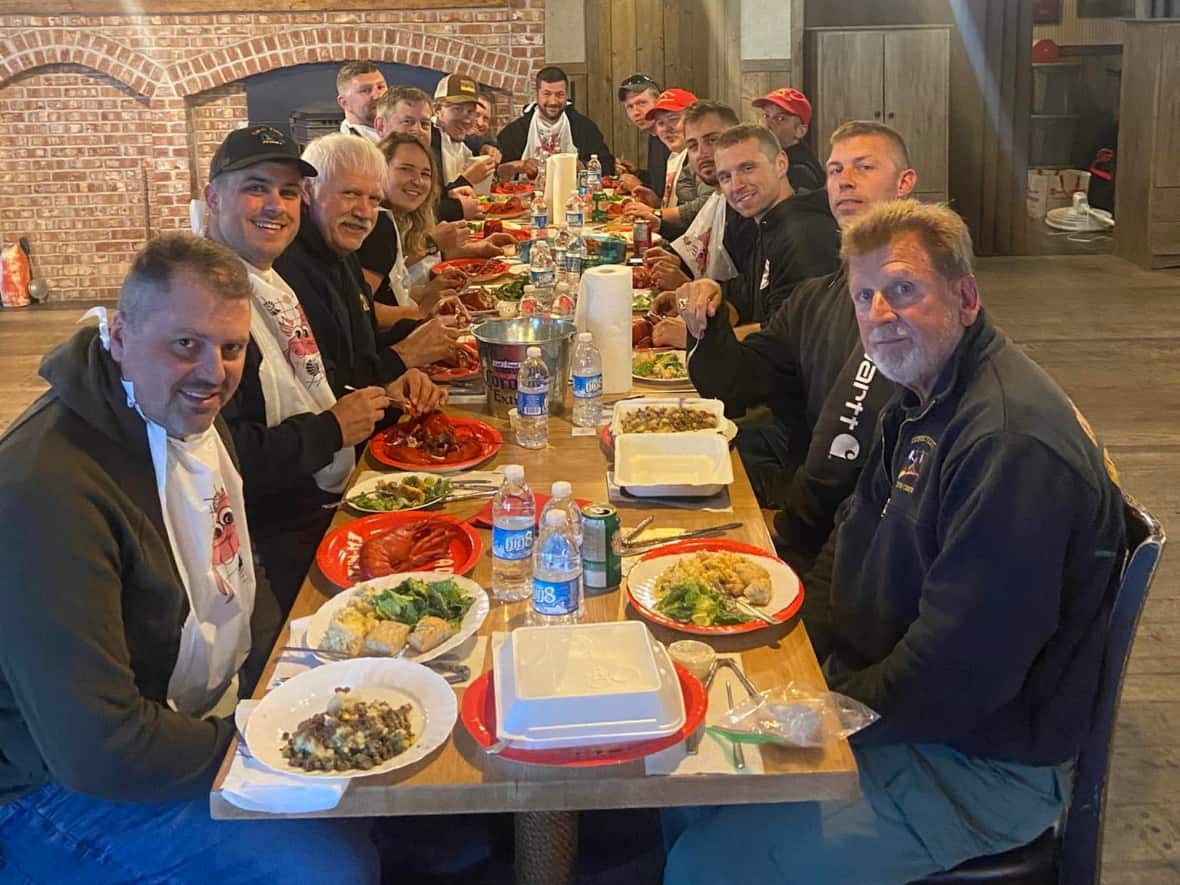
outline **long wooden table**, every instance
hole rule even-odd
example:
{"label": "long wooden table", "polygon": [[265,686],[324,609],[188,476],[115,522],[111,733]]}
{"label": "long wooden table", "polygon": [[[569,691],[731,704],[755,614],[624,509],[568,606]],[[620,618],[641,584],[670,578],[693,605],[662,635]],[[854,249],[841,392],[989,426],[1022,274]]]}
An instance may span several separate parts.
{"label": "long wooden table", "polygon": [[[713,805],[846,798],[858,795],[857,772],[849,747],[842,741],[818,751],[763,747],[764,774],[701,774],[681,776],[646,776],[642,761],[622,765],[579,769],[528,765],[485,755],[458,722],[449,742],[421,763],[385,775],[355,779],[336,808],[307,816],[322,817],[379,816],[489,812],[571,812],[588,809]],[[605,502],[607,460],[597,437],[573,437],[567,419],[551,417],[548,449],[528,450],[515,445],[506,422],[472,414],[501,428],[506,444],[490,464],[522,463],[531,488],[547,492],[552,481],[569,480],[576,497]],[[789,681],[822,686],[823,678],[802,622],[710,642],[720,652],[741,654],[743,666],[754,683],[765,687]],[[732,453],[735,482],[729,487],[734,514],[618,505],[624,528],[635,525],[645,514],[655,514],[655,529],[682,530],[741,520],[743,527],[728,536],[772,551],[766,525],[738,456]],[[638,617],[620,589],[586,598],[587,621],[604,621]],[[337,590],[313,567],[290,613],[292,620],[312,613]],[[511,630],[524,622],[530,602],[494,603],[480,634]],[[212,816],[218,819],[259,818],[268,815],[242,810],[222,798],[220,787],[236,747],[232,747],[209,796]],[[490,531],[482,531],[485,551],[471,576],[486,588],[491,584]],[[463,518],[475,514],[483,501],[448,504],[446,511]],[[656,638],[669,642],[685,635],[650,624]],[[260,683],[259,697],[269,682],[278,654],[276,650]],[[342,507],[332,525],[341,525],[356,517]],[[358,469],[379,469],[381,465],[369,461]],[[285,627],[278,644],[285,644],[288,635]]]}

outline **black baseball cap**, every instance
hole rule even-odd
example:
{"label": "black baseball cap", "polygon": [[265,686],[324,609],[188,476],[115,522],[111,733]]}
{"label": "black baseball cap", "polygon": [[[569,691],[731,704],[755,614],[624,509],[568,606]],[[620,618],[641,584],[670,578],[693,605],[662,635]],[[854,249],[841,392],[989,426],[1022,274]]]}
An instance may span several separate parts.
{"label": "black baseball cap", "polygon": [[652,88],[657,92],[661,92],[661,87],[650,75],[643,73],[636,73],[623,80],[618,89],[618,98],[620,102],[625,101],[631,94],[644,91]]}
{"label": "black baseball cap", "polygon": [[317,177],[318,169],[301,159],[299,145],[282,130],[269,126],[252,126],[233,130],[227,135],[213,156],[210,168],[210,180],[225,172],[236,171],[264,162],[285,162],[295,164],[304,177]]}

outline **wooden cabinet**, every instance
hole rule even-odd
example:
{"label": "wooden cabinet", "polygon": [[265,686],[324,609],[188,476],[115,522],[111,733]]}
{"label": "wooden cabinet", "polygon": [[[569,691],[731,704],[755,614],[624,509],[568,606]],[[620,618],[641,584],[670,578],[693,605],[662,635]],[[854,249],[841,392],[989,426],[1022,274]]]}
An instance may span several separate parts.
{"label": "wooden cabinet", "polygon": [[946,200],[948,191],[949,61],[949,28],[944,26],[883,28],[816,28],[806,31],[806,92],[813,105],[812,143],[821,161],[826,157],[830,133],[841,124],[853,119],[876,120],[895,128],[905,139],[913,167],[918,171],[918,196],[925,200]]}
{"label": "wooden cabinet", "polygon": [[1180,267],[1180,87],[1180,19],[1126,21],[1118,150],[1116,160],[1115,253],[1146,268]]}

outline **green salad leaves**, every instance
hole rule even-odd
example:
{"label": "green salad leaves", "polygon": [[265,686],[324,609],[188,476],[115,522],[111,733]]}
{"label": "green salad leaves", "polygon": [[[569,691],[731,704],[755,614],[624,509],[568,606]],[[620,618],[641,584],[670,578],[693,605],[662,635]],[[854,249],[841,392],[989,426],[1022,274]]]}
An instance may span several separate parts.
{"label": "green salad leaves", "polygon": [[699,626],[730,625],[749,622],[752,618],[728,607],[725,592],[696,577],[686,579],[672,586],[665,595],[656,602],[655,609],[662,614],[681,623],[692,623]]}
{"label": "green salad leaves", "polygon": [[409,578],[395,588],[383,590],[371,597],[371,602],[378,617],[414,626],[425,616],[434,616],[447,620],[453,630],[458,630],[461,622],[474,600],[460,589],[454,580],[448,579],[429,583],[417,578]]}

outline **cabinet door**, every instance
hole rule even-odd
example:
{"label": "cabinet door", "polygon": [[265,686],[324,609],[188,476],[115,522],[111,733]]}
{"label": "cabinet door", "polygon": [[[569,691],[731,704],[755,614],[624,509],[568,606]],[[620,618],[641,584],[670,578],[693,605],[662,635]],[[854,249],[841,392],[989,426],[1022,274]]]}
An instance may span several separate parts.
{"label": "cabinet door", "polygon": [[883,38],[881,32],[863,31],[819,32],[817,44],[817,96],[811,96],[816,108],[812,125],[821,164],[826,160],[828,138],[833,130],[843,123],[852,120],[881,120],[883,116],[882,60]]}
{"label": "cabinet door", "polygon": [[1162,62],[1158,76],[1160,85],[1156,130],[1156,142],[1153,162],[1155,171],[1154,184],[1158,187],[1180,187],[1180,112],[1180,89],[1176,88],[1180,80],[1180,27],[1170,27],[1159,36],[1168,36],[1162,46]]}
{"label": "cabinet door", "polygon": [[947,186],[948,173],[949,115],[949,38],[946,30],[887,31],[884,37],[884,122],[896,129],[906,141],[913,167],[918,173],[920,191],[944,191]]}

